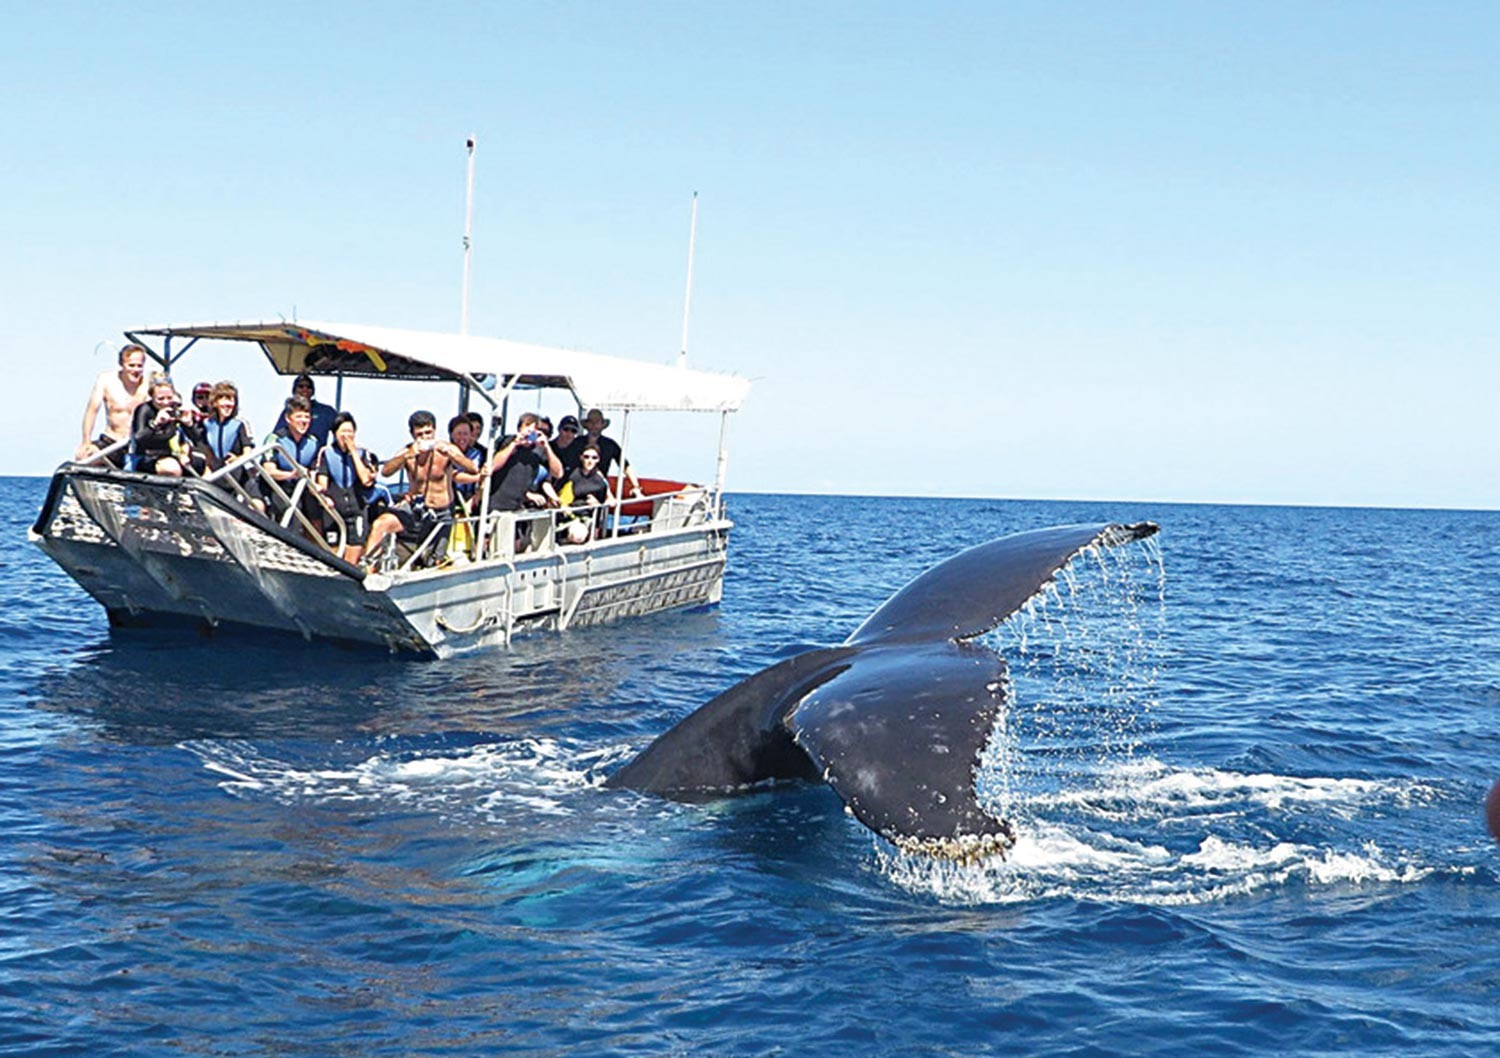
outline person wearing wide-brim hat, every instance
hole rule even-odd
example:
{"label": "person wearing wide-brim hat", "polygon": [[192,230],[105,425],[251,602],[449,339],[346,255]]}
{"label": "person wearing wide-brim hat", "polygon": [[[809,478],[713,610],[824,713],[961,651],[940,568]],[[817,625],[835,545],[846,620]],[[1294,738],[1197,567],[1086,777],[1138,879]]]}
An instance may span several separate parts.
{"label": "person wearing wide-brim hat", "polygon": [[585,446],[591,444],[598,448],[600,453],[600,472],[606,475],[610,473],[615,463],[620,463],[624,477],[630,488],[629,495],[639,495],[641,491],[639,482],[629,464],[624,461],[620,445],[611,438],[604,436],[602,431],[611,424],[599,408],[589,409],[580,423],[585,433],[579,435],[560,457],[570,469],[578,467],[578,458]]}

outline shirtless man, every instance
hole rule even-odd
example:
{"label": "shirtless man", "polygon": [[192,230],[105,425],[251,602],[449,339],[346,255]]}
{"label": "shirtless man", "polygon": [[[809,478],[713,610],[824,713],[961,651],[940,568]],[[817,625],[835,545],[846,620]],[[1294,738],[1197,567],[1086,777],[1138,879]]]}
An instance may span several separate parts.
{"label": "shirtless man", "polygon": [[389,534],[397,533],[409,541],[420,543],[437,527],[450,520],[455,494],[453,477],[457,468],[474,475],[479,466],[454,444],[436,437],[436,419],[430,411],[416,411],[409,417],[409,428],[413,441],[381,465],[381,474],[388,476],[403,468],[408,482],[408,490],[404,497],[375,519],[363,551],[367,557],[379,556],[378,548]]}
{"label": "shirtless man", "polygon": [[[118,354],[118,370],[100,373],[88,400],[82,423],[82,440],[75,453],[75,461],[86,460],[101,450],[128,438],[131,434],[132,420],[135,409],[150,398],[144,379],[146,351],[141,345],[131,343],[121,348]],[[92,436],[101,404],[105,412],[105,429],[96,437]],[[116,455],[115,463],[122,463]]]}

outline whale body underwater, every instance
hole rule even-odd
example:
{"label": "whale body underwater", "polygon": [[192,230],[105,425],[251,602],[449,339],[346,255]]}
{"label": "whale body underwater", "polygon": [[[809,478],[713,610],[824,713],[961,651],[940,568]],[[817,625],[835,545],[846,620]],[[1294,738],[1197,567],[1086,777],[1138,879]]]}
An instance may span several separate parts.
{"label": "whale body underwater", "polygon": [[1121,546],[1155,535],[1159,526],[1147,523],[1062,526],[1017,533],[970,548],[930,568],[892,595],[840,645],[809,650],[770,666],[721,693],[663,734],[604,783],[686,802],[699,802],[756,791],[775,781],[827,781],[858,820],[902,850],[970,863],[1003,853],[1015,843],[1013,827],[981,806],[975,785],[980,760],[1005,701],[1006,664],[996,651],[969,641],[995,628],[1046,587],[1073,558],[1088,548]]}

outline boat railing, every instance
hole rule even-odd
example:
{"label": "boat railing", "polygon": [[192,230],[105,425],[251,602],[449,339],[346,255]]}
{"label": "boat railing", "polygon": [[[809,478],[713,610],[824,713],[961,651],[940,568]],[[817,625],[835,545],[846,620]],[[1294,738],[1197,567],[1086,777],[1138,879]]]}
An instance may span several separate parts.
{"label": "boat railing", "polygon": [[[379,568],[400,572],[472,562],[507,560],[526,554],[537,555],[582,549],[620,537],[685,528],[712,520],[715,515],[709,488],[693,485],[674,491],[639,498],[651,501],[650,516],[622,516],[606,505],[577,505],[566,508],[529,509],[452,517],[437,524],[401,559],[396,552],[394,536],[390,538],[392,550],[384,556],[370,556]],[[598,523],[588,540],[575,543],[566,540],[567,524],[579,519],[593,519]]]}
{"label": "boat railing", "polygon": [[[441,521],[413,546],[403,542],[398,550],[395,534],[390,535],[387,553],[368,557],[377,570],[403,572],[475,562],[508,561],[522,555],[542,555],[587,548],[622,537],[687,528],[712,520],[718,515],[710,489],[692,484],[673,491],[632,498],[627,504],[650,503],[650,514],[631,515],[610,504],[537,509],[459,516]],[[288,482],[270,475],[265,457],[278,448],[273,438],[204,475],[188,474],[230,492],[244,505],[260,510],[269,502],[277,513],[265,512],[285,530],[297,526],[310,541],[335,556],[342,557],[348,544],[345,520],[315,482],[312,471],[295,464]],[[596,523],[587,540],[568,540],[567,525],[581,518]],[[89,467],[128,445],[126,440],[77,463]],[[332,540],[309,515],[303,500],[321,511],[324,524],[334,530]]]}
{"label": "boat railing", "polygon": [[[312,541],[336,556],[342,556],[347,542],[344,521],[324,494],[318,489],[310,471],[298,464],[294,468],[295,483],[290,493],[268,471],[263,457],[277,449],[276,440],[269,440],[206,474],[198,475],[188,464],[187,476],[228,490],[247,506],[255,507],[256,496],[247,488],[240,473],[257,476],[262,499],[274,499],[286,508],[276,521],[283,528],[290,528],[294,521]],[[307,495],[325,513],[327,524],[337,528],[336,542],[331,542],[320,528],[309,519],[300,502]],[[111,455],[128,447],[129,439],[116,443],[75,464],[84,467],[98,466]]]}
{"label": "boat railing", "polygon": [[[310,537],[333,554],[342,556],[347,545],[347,530],[343,519],[317,485],[310,470],[294,462],[292,467],[295,483],[289,494],[283,483],[270,474],[265,457],[277,450],[278,440],[272,437],[202,477],[204,481],[229,488],[243,503],[253,506],[256,498],[244,485],[240,471],[255,475],[263,498],[274,497],[285,510],[276,521],[284,528],[289,528],[294,521]],[[309,496],[323,512],[325,525],[336,527],[336,542],[332,542],[306,515],[301,502],[304,495]]]}
{"label": "boat railing", "polygon": [[131,442],[129,438],[115,442],[102,449],[97,450],[94,454],[83,460],[75,461],[77,465],[87,467],[99,465],[107,461],[116,453],[127,450]]}
{"label": "boat railing", "polygon": [[[258,464],[264,456],[276,448],[277,442],[273,439],[264,442],[260,445],[243,453],[203,476],[203,480],[209,483],[216,483],[241,470],[250,470],[253,464]],[[248,494],[241,488],[240,493],[244,499]]]}
{"label": "boat railing", "polygon": [[[310,470],[292,461],[291,471],[295,482],[290,493],[285,490],[284,484],[269,472],[269,463],[258,459],[251,464],[258,475],[261,487],[268,490],[285,509],[277,521],[284,528],[289,528],[294,521],[313,539],[336,555],[342,555],[347,545],[346,527],[344,520],[324,493],[318,488]],[[303,508],[303,497],[308,497],[322,511],[324,524],[336,527],[336,543],[326,537],[319,526],[314,525]]]}

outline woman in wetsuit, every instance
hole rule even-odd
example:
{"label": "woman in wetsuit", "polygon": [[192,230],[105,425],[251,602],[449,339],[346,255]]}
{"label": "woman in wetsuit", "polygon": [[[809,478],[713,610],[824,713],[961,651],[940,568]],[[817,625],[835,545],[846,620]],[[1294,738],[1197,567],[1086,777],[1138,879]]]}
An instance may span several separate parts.
{"label": "woman in wetsuit", "polygon": [[[206,456],[208,469],[215,470],[239,461],[254,448],[253,432],[248,423],[238,416],[238,391],[233,383],[226,380],[213,385],[208,396],[208,416],[196,431],[195,444]],[[252,506],[264,514],[264,505],[258,486],[258,480],[246,467],[239,467],[229,473],[248,496]],[[230,492],[235,491],[230,485],[223,484]]]}
{"label": "woman in wetsuit", "polygon": [[551,502],[557,506],[569,509],[571,513],[559,516],[562,536],[570,543],[583,543],[592,537],[599,523],[599,518],[611,500],[609,484],[600,467],[602,457],[599,447],[591,443],[585,445],[579,454],[579,466],[570,472],[559,488],[554,490],[550,482],[544,484],[543,489]]}
{"label": "woman in wetsuit", "polygon": [[135,470],[164,476],[183,477],[184,457],[180,454],[187,450],[188,444],[182,433],[184,417],[172,380],[165,373],[156,373],[149,380],[149,399],[135,409],[132,421],[132,448]]}
{"label": "woman in wetsuit", "polygon": [[[315,482],[328,498],[344,525],[345,544],[342,556],[350,564],[357,564],[363,554],[365,538],[369,531],[368,512],[370,494],[376,483],[378,462],[372,454],[357,444],[355,419],[347,412],[339,412],[333,420],[328,444],[320,451],[314,470]],[[337,543],[337,528],[325,526],[325,538],[331,546]]]}

